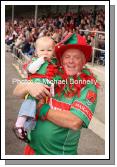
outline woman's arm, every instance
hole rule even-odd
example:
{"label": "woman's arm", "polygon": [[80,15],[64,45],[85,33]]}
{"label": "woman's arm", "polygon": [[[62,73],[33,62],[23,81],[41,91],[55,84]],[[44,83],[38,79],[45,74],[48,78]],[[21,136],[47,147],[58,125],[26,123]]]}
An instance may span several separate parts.
{"label": "woman's arm", "polygon": [[49,89],[49,86],[45,85],[41,83],[21,83],[17,85],[13,92],[14,95],[20,97],[20,98],[24,98],[26,94],[30,93],[29,94],[37,99],[39,99],[47,96],[51,97],[51,95],[49,91],[46,89]]}
{"label": "woman's arm", "polygon": [[[93,116],[95,109],[97,101],[97,87],[96,89],[95,85],[91,85],[91,87],[87,87],[86,89],[83,89],[82,94],[81,96],[76,98],[74,102],[72,103],[70,107],[70,111],[65,111],[49,110],[49,112],[47,114],[47,119],[52,122],[60,126],[68,128],[75,130],[79,129],[82,126],[86,128],[87,128]],[[87,103],[88,99],[90,103],[91,101],[90,105]],[[93,97],[93,101],[91,100],[90,102],[90,98]]]}
{"label": "woman's arm", "polygon": [[71,111],[65,110],[67,111],[63,110],[64,111],[54,110],[50,109],[47,116],[47,119],[55,124],[60,126],[62,127],[69,128],[73,130],[77,130],[82,126],[83,122],[82,120],[70,112]]}
{"label": "woman's arm", "polygon": [[28,84],[20,84],[22,83],[18,84],[17,85],[14,90],[13,93],[13,95],[17,96],[21,98],[24,98],[25,96],[28,92]]}

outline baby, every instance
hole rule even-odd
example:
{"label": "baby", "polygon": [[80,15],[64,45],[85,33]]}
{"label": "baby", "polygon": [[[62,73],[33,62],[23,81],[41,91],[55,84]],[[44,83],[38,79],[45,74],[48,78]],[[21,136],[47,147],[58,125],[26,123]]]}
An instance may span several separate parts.
{"label": "baby", "polygon": [[[56,65],[56,59],[54,56],[54,52],[55,42],[49,37],[45,36],[38,39],[37,39],[35,47],[36,49],[37,58],[33,58],[31,63],[27,66],[28,76],[28,80],[30,80],[33,82],[37,82],[47,84],[49,87],[50,85],[50,91],[52,95],[53,96],[54,96],[53,87],[53,85],[48,82],[55,74],[54,72],[57,70]],[[25,99],[21,106],[16,123],[14,128],[13,129],[13,130],[18,138],[26,142],[30,142],[29,141],[27,137],[27,132],[32,131],[30,130],[34,129],[36,123],[35,119],[37,108],[41,107],[39,106],[45,103],[45,99],[42,99],[39,101],[30,95],[27,95],[27,99]]]}

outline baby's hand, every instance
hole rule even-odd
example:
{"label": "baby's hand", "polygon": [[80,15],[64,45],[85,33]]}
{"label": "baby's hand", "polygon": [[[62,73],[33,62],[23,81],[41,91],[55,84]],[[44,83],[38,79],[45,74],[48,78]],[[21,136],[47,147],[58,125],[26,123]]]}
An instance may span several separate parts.
{"label": "baby's hand", "polygon": [[51,62],[51,58],[50,58],[46,56],[44,58],[45,61]]}

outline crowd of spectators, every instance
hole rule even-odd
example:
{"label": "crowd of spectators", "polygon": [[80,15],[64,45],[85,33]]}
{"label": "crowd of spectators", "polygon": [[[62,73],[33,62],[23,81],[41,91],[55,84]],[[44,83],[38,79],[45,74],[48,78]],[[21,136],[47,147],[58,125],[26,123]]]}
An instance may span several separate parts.
{"label": "crowd of spectators", "polygon": [[[80,14],[70,12],[63,15],[59,13],[60,14],[54,14],[46,16],[38,17],[37,19],[37,23],[35,26],[35,22],[34,18],[24,18],[22,17],[14,20],[13,24],[11,20],[6,21],[5,30],[5,44],[10,45],[10,49],[13,50],[15,46],[16,47],[22,50],[23,53],[29,56],[33,56],[35,52],[35,43],[36,39],[41,37],[44,36],[51,36],[56,43],[60,42],[69,32],[72,32],[79,33],[86,38],[88,43],[101,49],[105,49],[105,35],[104,33],[100,33],[96,34],[96,32],[88,32],[91,31],[100,31],[104,32],[105,30],[105,11],[101,9],[94,12],[93,13],[91,9],[90,11],[82,10],[81,9]],[[83,30],[87,30],[88,31],[83,31]]]}

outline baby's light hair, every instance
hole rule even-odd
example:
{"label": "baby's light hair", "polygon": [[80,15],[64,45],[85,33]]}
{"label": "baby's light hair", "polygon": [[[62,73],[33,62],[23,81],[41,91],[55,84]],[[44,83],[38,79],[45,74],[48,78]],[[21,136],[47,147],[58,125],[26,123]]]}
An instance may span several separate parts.
{"label": "baby's light hair", "polygon": [[46,41],[51,40],[53,42],[53,46],[55,46],[55,42],[52,38],[48,36],[43,36],[45,37],[41,37],[37,39],[35,44],[35,48],[37,48],[39,42],[43,40],[44,41],[45,41],[48,40]]}

